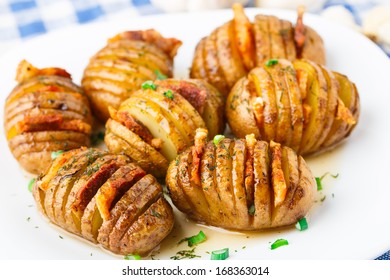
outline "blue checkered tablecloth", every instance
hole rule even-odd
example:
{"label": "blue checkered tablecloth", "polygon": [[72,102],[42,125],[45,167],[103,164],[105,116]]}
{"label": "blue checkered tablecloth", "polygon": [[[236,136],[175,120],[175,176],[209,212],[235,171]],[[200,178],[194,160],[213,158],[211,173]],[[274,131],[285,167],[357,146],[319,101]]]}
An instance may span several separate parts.
{"label": "blue checkered tablecloth", "polygon": [[[83,24],[96,21],[108,20],[120,12],[126,11],[133,16],[138,16],[162,13],[162,11],[153,6],[149,0],[0,0],[0,54],[16,45],[31,38],[62,28],[72,25]],[[378,3],[384,3],[389,0],[328,0],[323,8],[335,5],[341,5],[351,11],[357,23],[361,25],[362,19],[362,15],[368,10]],[[375,259],[380,260],[390,260],[390,251],[389,251]],[[248,6],[253,6],[254,0],[249,2]]]}

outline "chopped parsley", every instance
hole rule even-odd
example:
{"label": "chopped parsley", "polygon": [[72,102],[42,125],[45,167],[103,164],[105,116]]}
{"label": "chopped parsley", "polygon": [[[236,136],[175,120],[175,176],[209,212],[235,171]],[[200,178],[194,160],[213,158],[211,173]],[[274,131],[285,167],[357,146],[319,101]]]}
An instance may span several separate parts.
{"label": "chopped parsley", "polygon": [[168,90],[163,93],[165,97],[169,98],[169,99],[173,100],[174,96],[173,92],[170,90]]}
{"label": "chopped parsley", "polygon": [[153,209],[151,211],[152,216],[154,216],[158,218],[161,218],[161,214],[156,211]]}
{"label": "chopped parsley", "polygon": [[63,153],[65,152],[62,150],[57,150],[59,151],[52,152],[51,155],[51,159],[53,160],[57,158],[57,157]]}
{"label": "chopped parsley", "polygon": [[177,252],[175,256],[170,257],[170,259],[175,260],[188,259],[199,258],[201,257],[195,254],[195,248],[197,247],[195,247],[190,250],[184,250]]}
{"label": "chopped parsley", "polygon": [[35,184],[36,178],[34,178],[30,180],[28,184],[28,189],[31,193],[32,191],[33,185]]}
{"label": "chopped parsley", "polygon": [[278,64],[278,60],[276,59],[272,59],[268,60],[265,64],[267,66],[268,67]]}
{"label": "chopped parsley", "polygon": [[216,135],[213,140],[214,145],[217,145],[220,141],[224,139],[226,137],[223,135]]}
{"label": "chopped parsley", "polygon": [[153,72],[156,74],[156,79],[159,80],[163,80],[167,79],[167,76],[163,74],[157,69]]}
{"label": "chopped parsley", "polygon": [[141,85],[142,89],[149,89],[156,90],[157,86],[152,82],[154,81],[149,80],[147,81],[146,81]]}

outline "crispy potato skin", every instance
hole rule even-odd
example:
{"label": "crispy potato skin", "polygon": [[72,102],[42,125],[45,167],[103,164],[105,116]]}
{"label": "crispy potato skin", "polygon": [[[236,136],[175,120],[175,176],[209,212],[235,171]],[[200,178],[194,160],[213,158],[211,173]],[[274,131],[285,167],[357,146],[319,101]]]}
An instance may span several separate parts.
{"label": "crispy potato skin", "polygon": [[91,101],[92,108],[98,119],[104,122],[109,118],[109,114],[108,107],[118,108],[122,102],[130,96],[132,92],[140,88],[141,84],[148,80],[156,80],[158,73],[172,78],[173,72],[173,60],[179,47],[181,46],[182,42],[174,38],[165,38],[155,30],[149,29],[150,30],[129,31],[121,33],[108,40],[107,45],[93,56],[90,60],[84,72],[82,80],[82,86]]}
{"label": "crispy potato skin", "polygon": [[[171,162],[167,173],[166,182],[173,202],[178,209],[197,222],[233,230],[246,230],[255,231],[295,224],[298,220],[306,215],[314,202],[314,195],[316,188],[314,177],[302,158],[291,149],[278,144],[255,140],[254,135],[250,135],[247,139],[224,139],[216,144],[209,142],[197,147],[192,147],[179,155],[176,161]],[[194,160],[194,148],[201,151],[197,156],[200,160]],[[199,171],[193,175],[187,170],[195,170]],[[196,182],[195,177],[201,177],[200,184]]]}
{"label": "crispy potato skin", "polygon": [[90,138],[92,123],[92,116],[89,102],[82,89],[73,83],[70,75],[65,70],[58,68],[47,68],[39,69],[24,60],[18,65],[17,76],[18,84],[9,95],[6,101],[4,111],[4,127],[9,147],[15,158],[25,170],[33,174],[39,174],[45,171],[52,161],[50,153],[60,150],[66,151],[90,145]]}
{"label": "crispy potato skin", "polygon": [[66,152],[56,158],[46,172],[39,177],[33,187],[33,195],[41,213],[53,223],[72,233],[98,244],[113,253],[122,255],[131,254],[146,255],[152,250],[168,235],[172,228],[174,221],[172,208],[163,196],[163,191],[161,186],[152,175],[148,174],[124,155],[115,155],[93,148],[82,148]]}
{"label": "crispy potato skin", "polygon": [[254,68],[248,75],[240,80],[233,88],[228,97],[226,105],[226,114],[229,125],[234,135],[241,138],[253,133],[257,139],[261,140],[278,142],[291,148],[301,155],[315,154],[332,148],[349,136],[359,120],[360,108],[358,92],[355,85],[345,76],[332,71],[312,61],[302,59],[291,62],[280,58],[275,65]]}
{"label": "crispy potato skin", "polygon": [[106,124],[106,131],[105,142],[109,150],[114,153],[124,153],[137,162],[148,172],[159,178],[164,178],[168,167],[168,163],[187,148],[193,144],[196,128],[207,128],[212,136],[223,133],[225,127],[224,108],[225,104],[223,96],[212,86],[203,80],[193,79],[178,80],[170,79],[153,81],[153,88],[144,88],[134,92],[131,97],[124,101],[117,110],[110,108],[111,117]]}
{"label": "crispy potato skin", "polygon": [[[310,27],[303,25],[302,16],[304,14],[299,14],[297,25],[293,26],[289,21],[283,20],[273,16],[261,15],[256,15],[253,23],[249,21],[240,4],[233,5],[234,16],[232,20],[218,27],[200,41],[196,47],[190,73],[190,78],[204,79],[214,86],[223,94],[227,96],[236,82],[256,66],[262,66],[270,59],[287,59],[291,60],[301,58],[309,59],[321,64],[325,64],[325,54],[324,43],[320,35]],[[295,39],[303,40],[299,45]],[[295,36],[298,32],[299,37]],[[298,27],[299,30],[294,30]]]}

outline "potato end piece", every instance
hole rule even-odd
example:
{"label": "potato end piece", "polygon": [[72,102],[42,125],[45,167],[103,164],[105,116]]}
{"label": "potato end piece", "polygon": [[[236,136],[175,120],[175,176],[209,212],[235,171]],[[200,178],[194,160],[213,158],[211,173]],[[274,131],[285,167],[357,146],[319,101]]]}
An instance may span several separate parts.
{"label": "potato end piece", "polygon": [[19,64],[17,68],[16,81],[20,83],[21,83],[30,79],[37,76],[52,76],[50,75],[60,76],[71,79],[71,75],[68,72],[61,68],[47,68],[39,69],[33,66],[32,64],[25,60],[22,60]]}

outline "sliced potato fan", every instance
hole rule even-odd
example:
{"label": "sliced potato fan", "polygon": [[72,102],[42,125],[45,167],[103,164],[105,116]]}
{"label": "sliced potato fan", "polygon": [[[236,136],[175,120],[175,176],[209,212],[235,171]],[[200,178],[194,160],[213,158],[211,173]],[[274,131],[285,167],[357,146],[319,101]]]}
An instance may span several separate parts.
{"label": "sliced potato fan", "polygon": [[223,112],[224,105],[223,98],[215,88],[201,80],[180,80],[168,79],[153,82],[149,81],[142,85],[142,89],[136,91],[116,109],[110,108],[111,117],[106,124],[105,142],[110,151],[116,153],[124,153],[134,160],[143,168],[160,179],[165,176],[169,162],[191,145],[197,128],[209,128],[213,134],[222,133],[225,127]]}
{"label": "sliced potato fan", "polygon": [[153,176],[148,174],[126,156],[112,154],[96,149],[79,148],[62,154],[55,159],[45,174],[39,177],[33,187],[33,194],[39,209],[51,222],[74,234],[78,235],[94,243],[98,243],[108,250],[121,255],[133,254],[146,255],[160,243],[168,234],[171,230],[174,222],[172,208],[164,198],[162,188]]}
{"label": "sliced potato fan", "polygon": [[227,96],[230,90],[236,82],[256,66],[261,66],[267,61],[272,58],[283,58],[291,60],[299,58],[305,58],[321,64],[325,64],[325,52],[322,39],[318,33],[311,28],[303,24],[303,11],[299,11],[297,23],[294,27],[291,22],[286,21],[270,15],[256,15],[252,24],[245,14],[243,8],[240,4],[236,3],[233,7],[234,16],[232,20],[213,30],[209,36],[203,38],[196,47],[190,73],[191,78],[204,79],[216,87],[223,94]]}
{"label": "sliced potato fan", "polygon": [[207,131],[198,128],[195,140],[195,144],[177,157],[176,161],[171,162],[167,173],[166,182],[172,201],[178,209],[195,221],[209,225],[236,230],[259,230],[290,225],[304,217],[314,203],[314,194],[316,190],[316,184],[314,178],[302,157],[298,155],[291,149],[274,142],[257,141],[252,134],[243,139],[225,139],[207,142]]}
{"label": "sliced potato fan", "polygon": [[149,29],[150,30],[131,31],[123,32],[108,40],[107,45],[93,56],[85,70],[82,81],[82,86],[91,101],[92,109],[99,120],[106,121],[109,117],[108,107],[118,108],[121,102],[128,98],[132,92],[137,90],[143,82],[165,76],[172,77],[173,73],[173,60],[179,47],[182,45],[181,41],[173,38],[165,38],[155,30]]}
{"label": "sliced potato fan", "polygon": [[4,127],[9,147],[14,156],[23,168],[30,173],[38,174],[46,170],[51,161],[51,153],[60,150],[69,150],[85,146],[89,146],[92,122],[92,117],[89,102],[82,89],[73,83],[70,75],[65,70],[58,68],[48,68],[38,69],[26,61],[22,61],[18,66],[17,75],[18,84],[7,98],[4,110]]}
{"label": "sliced potato fan", "polygon": [[253,133],[258,140],[275,141],[290,147],[300,154],[311,154],[331,148],[349,135],[358,122],[360,108],[358,93],[354,84],[345,76],[329,70],[323,66],[308,60],[295,60],[291,62],[283,59],[275,60],[271,63],[253,69],[246,77],[241,79],[232,90],[227,99],[226,112],[229,125],[235,135],[241,137]]}

